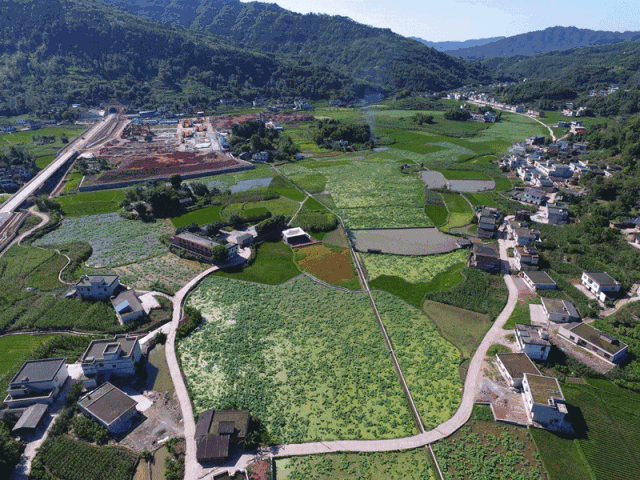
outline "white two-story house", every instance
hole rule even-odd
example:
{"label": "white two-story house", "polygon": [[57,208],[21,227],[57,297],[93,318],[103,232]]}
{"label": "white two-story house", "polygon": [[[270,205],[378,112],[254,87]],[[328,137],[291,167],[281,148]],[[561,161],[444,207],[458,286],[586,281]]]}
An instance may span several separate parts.
{"label": "white two-story house", "polygon": [[621,291],[622,285],[605,272],[584,271],[581,280],[583,286],[596,295],[599,300],[603,302],[609,297],[614,296]]}
{"label": "white two-story house", "polygon": [[142,351],[137,337],[126,335],[116,335],[114,339],[93,340],[84,354],[81,359],[81,364],[83,372],[87,377],[94,379],[98,377],[108,380],[112,376],[130,376],[136,373],[136,365],[142,357]]}
{"label": "white two-story house", "polygon": [[78,297],[85,299],[102,300],[109,300],[114,294],[116,290],[120,285],[119,279],[119,275],[84,275],[76,285],[75,289]]}

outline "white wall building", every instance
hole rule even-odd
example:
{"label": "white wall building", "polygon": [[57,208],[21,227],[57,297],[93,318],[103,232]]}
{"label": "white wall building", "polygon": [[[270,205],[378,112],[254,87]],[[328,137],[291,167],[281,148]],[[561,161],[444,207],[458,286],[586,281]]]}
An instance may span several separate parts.
{"label": "white wall building", "polygon": [[523,389],[524,401],[528,416],[532,421],[537,423],[546,428],[556,429],[566,422],[568,412],[563,393],[556,378],[539,375],[525,373],[523,380]]}
{"label": "white wall building", "polygon": [[58,395],[68,376],[65,358],[55,358],[53,359],[33,360],[25,362],[11,381],[7,390],[8,394],[3,401],[9,408],[24,408],[36,404],[51,404]]}
{"label": "white wall building", "polygon": [[110,299],[114,294],[115,290],[120,286],[119,277],[118,275],[84,275],[77,284],[75,288],[78,296],[83,299],[106,300]]}
{"label": "white wall building", "polygon": [[614,279],[605,272],[584,271],[581,280],[583,286],[596,295],[599,300],[603,302],[610,296],[614,296],[621,291],[621,284]]}
{"label": "white wall building", "polygon": [[87,377],[96,377],[101,376],[107,379],[112,375],[119,376],[129,376],[135,374],[136,366],[137,362],[141,359],[142,353],[140,345],[137,337],[126,335],[116,335],[114,339],[93,340],[81,359],[81,363],[83,372]]}
{"label": "white wall building", "polygon": [[527,325],[517,324],[515,329],[516,341],[523,353],[533,360],[540,361],[545,361],[548,357],[551,347],[548,334],[543,328],[535,326]]}

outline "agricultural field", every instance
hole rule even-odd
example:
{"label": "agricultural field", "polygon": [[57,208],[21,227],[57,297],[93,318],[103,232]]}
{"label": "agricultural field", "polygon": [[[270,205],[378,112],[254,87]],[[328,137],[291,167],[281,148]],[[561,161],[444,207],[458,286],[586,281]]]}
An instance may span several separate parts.
{"label": "agricultural field", "polygon": [[98,214],[109,213],[118,211],[124,198],[124,189],[111,190],[94,192],[87,192],[61,196],[56,199],[59,202],[66,217],[73,217]]}
{"label": "agricultural field", "polygon": [[472,170],[462,170],[440,169],[438,170],[447,180],[491,180],[491,177],[484,173]]}
{"label": "agricultural field", "polygon": [[184,259],[172,254],[167,254],[154,257],[143,261],[114,268],[113,271],[121,277],[121,282],[133,288],[144,290],[155,290],[159,289],[173,294],[185,285],[194,277],[206,269],[208,267],[199,262]]}
{"label": "agricultural field", "polygon": [[543,480],[547,477],[539,458],[536,447],[527,429],[494,422],[488,406],[475,406],[473,417],[478,417],[477,409],[483,409],[482,416],[483,420],[472,420],[452,436],[433,445],[433,450],[446,480],[491,479]]}
{"label": "agricultural field", "polygon": [[403,452],[367,453],[353,453],[333,454],[286,458],[276,460],[276,474],[278,480],[350,480],[359,478],[370,480],[433,480],[437,478],[432,469],[428,455],[424,449]]}
{"label": "agricultural field", "polygon": [[299,209],[299,202],[284,197],[278,199],[250,202],[242,204],[234,204],[226,205],[221,211],[222,219],[228,221],[233,214],[242,216],[260,214],[270,211],[274,215],[282,215],[286,217],[291,217]]}
{"label": "agricultural field", "polygon": [[359,253],[361,259],[366,269],[369,279],[373,280],[383,275],[391,275],[396,276],[410,283],[428,283],[438,274],[447,270],[452,266],[457,264],[466,262],[468,255],[468,250],[460,249],[452,252],[437,255],[421,256],[392,255],[365,253]]}
{"label": "agricultural field", "polygon": [[[569,411],[576,434],[571,438],[557,436],[542,430],[532,430],[533,437],[538,447],[542,460],[552,480],[574,480],[592,477],[598,480],[628,480],[640,478],[640,395],[616,386],[605,380],[588,380],[588,384],[563,384],[562,389],[569,406]],[[590,476],[584,473],[591,472]]]}
{"label": "agricultural field", "polygon": [[272,179],[275,173],[267,166],[256,165],[256,169],[224,174],[215,175],[184,181],[188,184],[197,183],[204,183],[210,190],[216,188],[222,192],[232,188],[238,191],[245,191],[252,185],[246,181],[259,180],[256,184],[261,186],[267,181],[264,179]]}
{"label": "agricultural field", "polygon": [[200,226],[222,220],[221,211],[223,207],[220,205],[215,205],[213,206],[206,207],[190,212],[186,213],[180,216],[171,218],[171,222],[176,228],[181,227],[185,227],[194,223],[198,224]]}
{"label": "agricultural field", "polygon": [[5,392],[8,385],[11,380],[24,361],[31,358],[32,353],[36,348],[50,340],[54,336],[50,335],[42,335],[38,336],[32,335],[15,335],[17,336],[0,337],[0,350],[3,354],[0,358],[0,388],[2,392]]}
{"label": "agricultural field", "polygon": [[471,357],[491,326],[491,321],[488,315],[478,313],[444,304],[429,301],[425,301],[422,305],[422,310],[426,315],[437,327],[443,337],[458,348],[463,359]]}
{"label": "agricultural field", "polygon": [[449,212],[445,205],[432,205],[428,204],[425,208],[425,212],[428,217],[435,226],[441,226],[447,223],[449,216]]}
{"label": "agricultural field", "polygon": [[[188,299],[188,305],[200,309],[208,322],[178,344],[178,349],[196,413],[207,408],[243,407],[251,409],[252,416],[263,424],[272,438],[279,443],[292,443],[316,440],[394,438],[415,434],[416,430],[397,377],[366,295],[346,292],[322,286],[303,276],[276,287],[236,281],[213,276],[206,279]],[[429,395],[436,397],[450,388],[446,385]],[[440,405],[435,415],[443,411]]]}
{"label": "agricultural field", "polygon": [[138,459],[138,455],[132,451],[121,447],[108,446],[100,447],[81,441],[76,440],[66,435],[60,435],[46,440],[40,448],[34,462],[38,462],[55,478],[61,480],[127,480],[133,477]]}
{"label": "agricultural field", "polygon": [[446,193],[441,195],[443,195],[449,214],[449,218],[447,224],[443,227],[443,231],[448,231],[452,229],[464,226],[470,223],[473,217],[473,209],[462,195],[449,193]]}
{"label": "agricultural field", "polygon": [[92,268],[101,268],[136,263],[151,257],[166,253],[167,247],[160,242],[160,236],[172,234],[174,230],[169,221],[159,220],[153,223],[147,223],[125,219],[116,213],[109,213],[64,219],[60,227],[35,242],[38,246],[49,246],[67,243],[81,239],[91,245],[93,252],[86,265]]}
{"label": "agricultural field", "polygon": [[440,335],[435,324],[418,309],[411,306],[389,293],[376,291],[373,296],[393,346],[400,365],[425,428],[429,430],[450,418],[458,407],[461,400],[461,384],[458,368],[460,356],[458,350]]}
{"label": "agricultural field", "polygon": [[302,271],[308,272],[320,279],[332,284],[352,289],[359,289],[361,288],[354,265],[352,261],[350,249],[345,248],[335,247],[319,244],[295,250],[294,259]]}
{"label": "agricultural field", "polygon": [[464,193],[464,195],[474,206],[498,208],[499,206],[497,202],[493,199],[486,195],[482,193]]}

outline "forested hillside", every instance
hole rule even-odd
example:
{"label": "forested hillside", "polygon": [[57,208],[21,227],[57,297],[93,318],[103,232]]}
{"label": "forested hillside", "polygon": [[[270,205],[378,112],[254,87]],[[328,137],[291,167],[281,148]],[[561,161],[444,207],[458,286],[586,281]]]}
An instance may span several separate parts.
{"label": "forested hillside", "polygon": [[303,61],[326,66],[388,90],[409,89],[421,91],[447,89],[477,80],[491,77],[479,66],[446,55],[415,41],[396,34],[387,29],[379,29],[357,23],[346,17],[313,14],[303,15],[288,11],[276,5],[256,2],[244,3],[234,0],[105,0],[140,15],[174,24],[178,24],[220,35],[240,43],[248,48],[291,56]]}
{"label": "forested hillside", "polygon": [[210,34],[198,34],[140,17],[92,0],[11,0],[0,3],[0,114],[15,114],[46,111],[56,104],[85,103],[92,104],[113,97],[139,104],[163,101],[207,105],[224,97],[249,99],[258,94],[276,98],[282,95],[326,98],[332,95],[349,98],[361,95],[363,87],[355,85],[349,76],[333,71],[326,67],[298,62],[240,48],[225,40]]}

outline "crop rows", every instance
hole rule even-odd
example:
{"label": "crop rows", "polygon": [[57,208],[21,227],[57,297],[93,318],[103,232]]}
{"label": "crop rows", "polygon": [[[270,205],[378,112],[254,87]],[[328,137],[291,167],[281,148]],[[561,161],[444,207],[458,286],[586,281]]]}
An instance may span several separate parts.
{"label": "crop rows", "polygon": [[372,280],[382,275],[390,275],[399,277],[411,283],[425,283],[429,282],[438,274],[445,271],[455,264],[462,263],[466,261],[468,254],[467,250],[457,250],[452,252],[438,255],[420,256],[389,255],[379,254],[360,253],[369,277]]}

